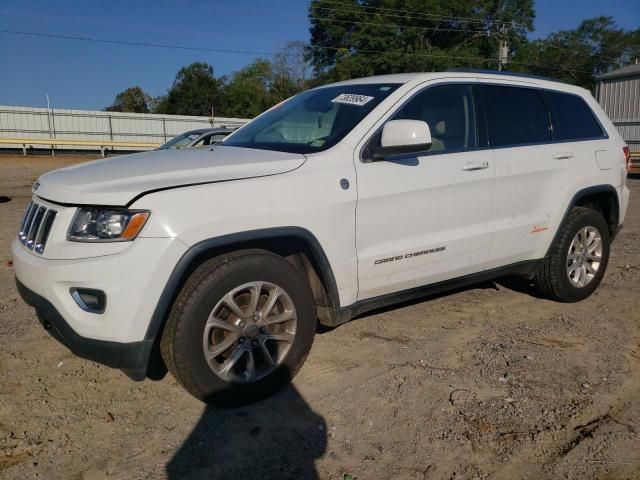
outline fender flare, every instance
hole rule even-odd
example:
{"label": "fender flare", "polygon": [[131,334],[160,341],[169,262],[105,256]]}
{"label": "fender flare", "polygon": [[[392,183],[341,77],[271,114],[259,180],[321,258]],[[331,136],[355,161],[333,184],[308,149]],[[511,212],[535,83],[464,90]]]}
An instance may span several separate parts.
{"label": "fender flare", "polygon": [[303,241],[308,245],[325,281],[329,300],[336,308],[339,304],[339,299],[337,286],[331,265],[322,247],[316,237],[307,229],[300,227],[276,227],[242,232],[224,235],[203,240],[191,246],[177,262],[160,296],[153,313],[144,338],[148,340],[155,341],[165,322],[174,300],[178,293],[179,289],[184,282],[189,268],[195,259],[208,251],[238,244],[239,245],[262,240],[270,240],[289,237],[294,237]]}
{"label": "fender flare", "polygon": [[[609,184],[603,184],[601,185],[596,185],[584,188],[574,194],[562,217],[554,236],[547,250],[545,257],[548,256],[549,251],[560,235],[560,229],[565,222],[571,210],[574,206],[578,205],[580,200],[594,194],[601,193],[613,194],[616,200],[615,205],[617,222],[619,221],[620,201],[616,188]],[[617,224],[613,226],[612,232],[612,240],[617,232],[618,228],[619,229]]]}

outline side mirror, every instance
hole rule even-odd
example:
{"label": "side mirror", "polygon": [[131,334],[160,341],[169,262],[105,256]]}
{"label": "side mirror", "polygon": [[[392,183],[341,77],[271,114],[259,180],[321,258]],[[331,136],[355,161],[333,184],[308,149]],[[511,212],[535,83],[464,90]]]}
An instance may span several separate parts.
{"label": "side mirror", "polygon": [[381,146],[373,149],[372,154],[374,160],[383,160],[389,157],[400,155],[415,154],[426,151],[431,147],[432,141],[430,130],[427,122],[416,120],[391,120],[386,123],[383,128],[381,138]]}

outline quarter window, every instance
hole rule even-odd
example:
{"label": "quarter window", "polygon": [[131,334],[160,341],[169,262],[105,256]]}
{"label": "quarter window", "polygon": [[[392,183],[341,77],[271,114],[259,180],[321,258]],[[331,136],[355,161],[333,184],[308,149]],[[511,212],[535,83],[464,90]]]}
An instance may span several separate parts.
{"label": "quarter window", "polygon": [[604,133],[593,113],[583,99],[575,95],[567,94],[558,92],[548,91],[547,95],[551,109],[554,136],[554,140],[559,141],[579,140],[584,139],[602,138]]}
{"label": "quarter window", "polygon": [[487,85],[483,85],[482,89],[488,125],[489,141],[492,147],[514,146],[528,144],[551,142],[551,134],[549,126],[549,115],[539,92],[533,89],[525,88]]}
{"label": "quarter window", "polygon": [[396,114],[392,119],[424,120],[429,126],[432,138],[432,145],[428,152],[443,152],[460,151],[477,148],[477,138],[474,105],[472,91],[470,85],[453,84],[432,87],[424,90],[407,102]]}

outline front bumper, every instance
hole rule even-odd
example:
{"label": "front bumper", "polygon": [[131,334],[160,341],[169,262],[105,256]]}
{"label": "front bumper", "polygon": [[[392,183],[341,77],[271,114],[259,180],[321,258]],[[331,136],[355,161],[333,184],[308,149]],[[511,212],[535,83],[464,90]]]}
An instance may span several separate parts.
{"label": "front bumper", "polygon": [[126,343],[99,340],[83,337],[77,334],[65,320],[51,303],[25,286],[16,278],[17,289],[20,295],[27,304],[35,308],[38,319],[43,326],[53,337],[72,351],[77,356],[103,364],[110,367],[122,369],[129,377],[135,380],[143,380],[146,376],[148,361],[153,344],[153,340],[144,340],[136,342]]}
{"label": "front bumper", "polygon": [[[175,265],[186,250],[186,246],[176,238],[138,238],[119,253],[75,260],[48,259],[33,253],[16,240],[12,245],[13,262],[19,291],[27,303],[35,307],[39,319],[52,335],[78,356],[120,369],[136,380],[144,378],[150,351],[154,341],[155,331],[150,334],[149,325],[161,295]],[[84,310],[76,302],[69,291],[73,288],[80,288],[101,290],[107,295],[106,308],[102,314]]]}

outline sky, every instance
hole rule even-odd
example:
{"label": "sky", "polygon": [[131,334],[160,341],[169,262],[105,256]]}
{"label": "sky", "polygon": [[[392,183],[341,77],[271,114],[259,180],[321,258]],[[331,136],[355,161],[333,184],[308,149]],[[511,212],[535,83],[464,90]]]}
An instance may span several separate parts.
{"label": "sky", "polygon": [[[293,40],[309,40],[308,0],[109,0],[0,0],[0,30],[42,33],[130,42],[177,45],[236,51],[273,52]],[[263,55],[252,54],[144,47],[12,34],[0,32],[0,105],[47,106],[47,94],[54,108],[101,109],[111,104],[116,94],[130,86],[138,85],[153,96],[165,94],[180,68],[195,61],[203,61],[213,65],[216,76],[231,73]],[[626,30],[640,27],[640,0],[536,0],[536,24],[530,38],[539,38],[557,30],[575,28],[583,19],[601,15],[610,15]]]}

